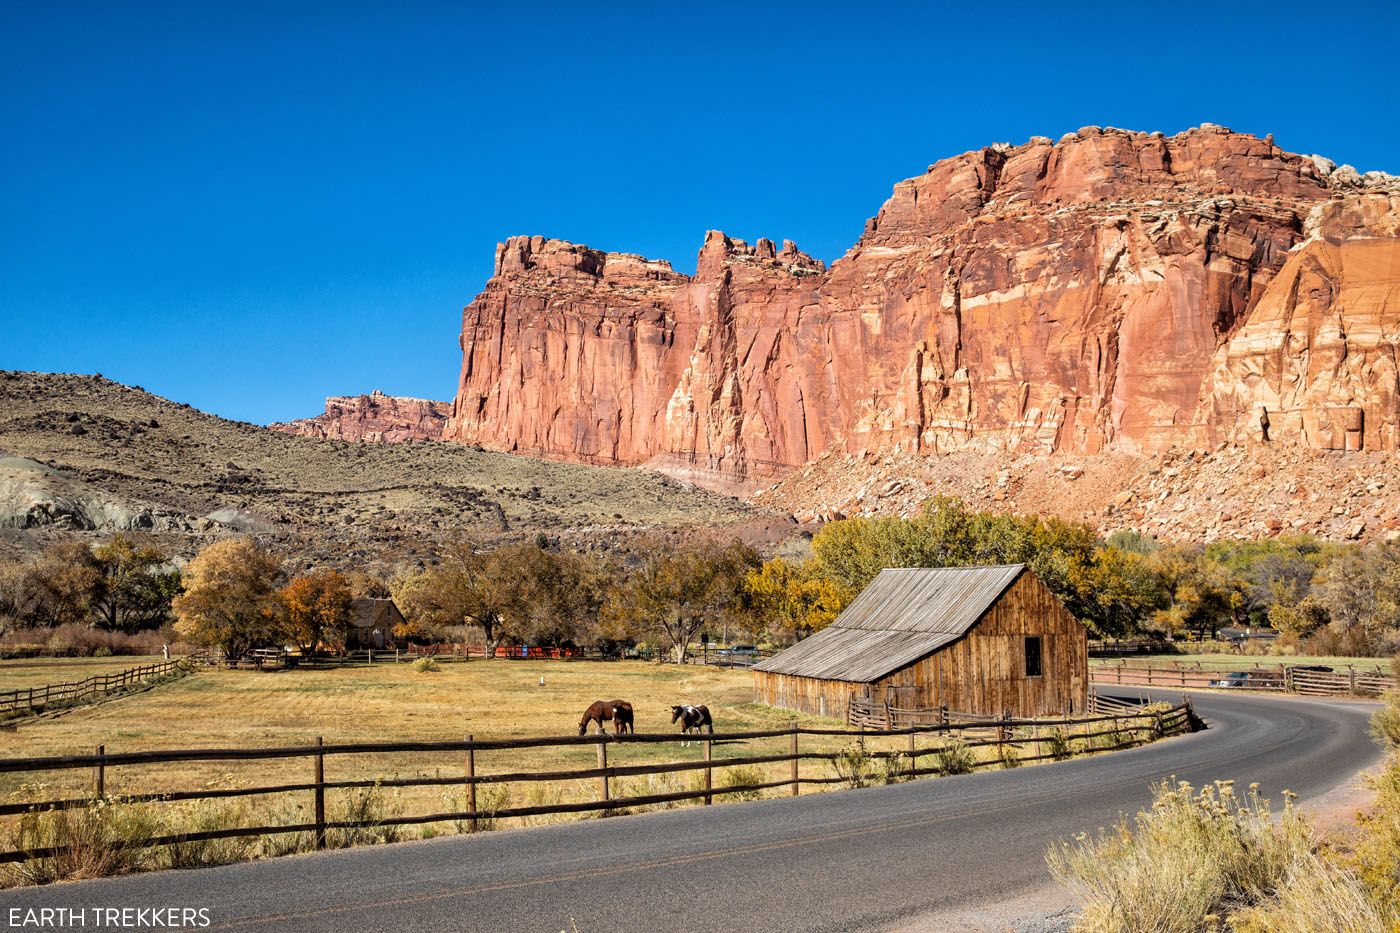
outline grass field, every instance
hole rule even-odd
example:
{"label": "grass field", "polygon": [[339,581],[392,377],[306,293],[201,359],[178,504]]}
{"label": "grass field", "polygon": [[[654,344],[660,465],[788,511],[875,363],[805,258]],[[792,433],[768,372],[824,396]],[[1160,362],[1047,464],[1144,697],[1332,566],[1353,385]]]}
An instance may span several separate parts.
{"label": "grass field", "polygon": [[[674,732],[669,705],[700,702],[710,706],[718,731],[782,728],[792,714],[751,703],[751,676],[748,672],[632,662],[475,662],[443,665],[437,673],[417,673],[406,663],[310,671],[265,672],[209,670],[147,692],[21,725],[15,733],[0,733],[0,757],[85,754],[101,743],[109,752],[208,747],[260,747],[308,744],[320,735],[328,743],[476,738],[515,738],[576,734],[582,711],[595,699],[625,698],[635,705],[637,732]],[[108,769],[108,793],[169,791],[217,786],[246,786],[310,774],[310,760],[277,762],[189,763]],[[411,754],[328,758],[328,780],[461,774],[462,756]],[[588,746],[477,753],[478,773],[591,767],[597,762],[595,748]],[[40,775],[0,775],[0,796],[12,795],[25,783],[44,782],[47,791],[81,792],[91,779],[85,771],[57,771]],[[701,756],[698,744],[685,749],[667,743],[611,747],[610,764],[636,764]],[[399,791],[396,810],[444,809],[439,789]],[[785,738],[716,748],[717,759],[780,751]],[[516,804],[549,791],[543,784],[507,788]],[[49,661],[55,679],[69,677],[69,660]],[[802,717],[803,722],[833,724],[832,720]]]}
{"label": "grass field", "polygon": [[[718,733],[783,728],[793,720],[791,712],[754,704],[749,672],[637,662],[530,662],[474,661],[419,674],[408,663],[270,672],[205,670],[137,694],[23,723],[13,732],[0,732],[0,758],[90,753],[100,743],[108,753],[164,749],[303,745],[323,736],[326,743],[511,738],[576,735],[581,712],[595,699],[625,698],[635,705],[637,732],[678,732],[669,720],[671,704],[708,704]],[[128,835],[137,837],[234,826],[296,824],[310,820],[311,793],[295,792],[218,801],[161,802],[130,807]],[[106,794],[157,793],[302,782],[313,778],[310,758],[244,762],[189,762],[107,768]],[[328,818],[376,821],[384,816],[466,811],[466,790],[453,786],[328,791]],[[325,778],[330,781],[462,776],[464,755],[418,752],[326,757]],[[308,837],[283,834],[182,849],[173,846],[141,867],[177,867],[275,855],[308,848]],[[598,780],[481,784],[478,810],[598,800]],[[477,751],[476,774],[594,768],[595,746]],[[787,753],[788,737],[715,743],[715,788],[786,780],[790,764],[722,767],[723,759]],[[0,774],[0,799],[17,802],[87,795],[93,787],[88,768],[40,773]],[[697,742],[685,748],[673,743],[611,745],[607,757],[612,766],[702,759],[704,746]],[[699,790],[703,771],[613,778],[612,798]],[[437,824],[400,830],[385,827],[343,835],[333,846],[466,831],[463,825]],[[63,681],[91,668],[83,661],[51,660],[30,665],[29,676]],[[855,752],[850,736],[802,736],[803,752]],[[589,817],[563,814],[492,821],[497,825],[534,825]],[[0,848],[22,847],[15,834],[21,817],[0,818]],[[905,751],[908,737],[868,737],[868,751]],[[802,764],[804,777],[837,777],[831,762],[809,761]],[[889,779],[877,761],[865,760],[866,783]],[[716,797],[717,803],[787,792],[781,789]],[[995,760],[995,748],[961,749],[969,759]],[[841,725],[834,720],[799,715],[799,722],[815,726]],[[6,875],[0,884],[49,879]],[[920,748],[940,747],[939,739],[920,738]],[[921,759],[920,767],[940,766],[934,756]],[[1032,755],[1029,745],[1009,756]]]}
{"label": "grass field", "polygon": [[96,675],[116,673],[125,670],[160,663],[163,659],[160,655],[152,656],[116,656],[97,658],[52,658],[8,659],[0,660],[0,691],[29,688],[51,683],[74,682]]}
{"label": "grass field", "polygon": [[1125,661],[1130,665],[1172,666],[1179,664],[1197,664],[1209,668],[1248,669],[1256,664],[1266,666],[1291,665],[1323,665],[1343,670],[1352,665],[1358,670],[1378,670],[1383,673],[1390,673],[1390,660],[1382,658],[1327,656],[1203,654],[1144,654],[1117,658],[1091,659],[1091,664],[1098,665]]}

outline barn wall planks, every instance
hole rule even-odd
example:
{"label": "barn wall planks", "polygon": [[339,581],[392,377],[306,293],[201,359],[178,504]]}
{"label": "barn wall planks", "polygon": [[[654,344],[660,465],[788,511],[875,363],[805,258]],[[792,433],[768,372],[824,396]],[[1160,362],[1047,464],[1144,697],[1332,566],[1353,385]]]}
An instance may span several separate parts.
{"label": "barn wall planks", "polygon": [[[774,706],[843,718],[848,699],[854,695],[904,708],[945,706],[956,711],[993,715],[1007,712],[1017,717],[1083,713],[1088,703],[1087,637],[1085,630],[1033,573],[1023,572],[964,637],[870,684],[755,671],[755,701]],[[1037,677],[1026,677],[1025,638],[1038,635],[1042,641],[1042,674]]]}

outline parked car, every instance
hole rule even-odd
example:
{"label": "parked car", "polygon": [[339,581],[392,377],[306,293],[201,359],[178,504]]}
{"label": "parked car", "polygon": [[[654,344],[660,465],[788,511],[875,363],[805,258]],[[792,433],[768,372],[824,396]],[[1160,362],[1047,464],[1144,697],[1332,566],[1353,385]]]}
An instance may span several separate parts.
{"label": "parked car", "polygon": [[719,653],[723,656],[739,656],[752,657],[757,656],[758,652],[756,646],[740,644],[738,645],[733,645],[726,649],[721,649]]}
{"label": "parked car", "polygon": [[1251,678],[1251,672],[1231,672],[1216,680],[1211,681],[1210,685],[1214,687],[1244,687],[1248,686]]}

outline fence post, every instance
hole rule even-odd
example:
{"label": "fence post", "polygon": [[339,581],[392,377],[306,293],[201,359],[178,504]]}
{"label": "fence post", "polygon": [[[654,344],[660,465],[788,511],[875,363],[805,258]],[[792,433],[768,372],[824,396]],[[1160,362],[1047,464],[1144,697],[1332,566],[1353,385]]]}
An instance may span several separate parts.
{"label": "fence post", "polygon": [[908,775],[911,780],[916,777],[915,772],[917,768],[916,743],[917,731],[916,727],[911,724],[911,731],[909,735],[908,745],[909,763],[909,770]]}
{"label": "fence post", "polygon": [[[597,745],[597,764],[599,769],[605,772],[608,766],[606,746],[607,740],[605,735],[600,735]],[[609,782],[607,774],[603,773],[600,777],[600,785],[601,801],[610,801],[609,790]]]}
{"label": "fence post", "polygon": [[105,745],[97,745],[95,751],[98,761],[94,768],[94,798],[101,801],[105,796]]}
{"label": "fence post", "polygon": [[[467,745],[465,768],[468,781],[468,810],[473,814],[477,813],[477,787],[475,779],[476,774],[475,765],[475,751],[473,743],[474,738],[472,734],[467,734],[465,738]],[[475,833],[478,829],[478,822],[474,814],[469,821],[469,831]]]}
{"label": "fence post", "polygon": [[1355,694],[1356,692],[1356,671],[1354,666],[1349,666],[1350,684],[1350,693]]}
{"label": "fence post", "polygon": [[313,779],[315,784],[314,795],[315,849],[319,850],[324,849],[326,843],[324,770],[323,737],[317,736],[314,743],[315,751],[313,755]]}
{"label": "fence post", "polygon": [[795,797],[799,795],[800,791],[798,750],[798,726],[796,718],[791,720],[790,731],[789,753],[791,761],[791,796]]}
{"label": "fence post", "polygon": [[704,773],[704,788],[706,792],[704,799],[704,805],[708,806],[712,804],[712,795],[710,792],[713,786],[712,781],[712,767],[708,764],[713,761],[712,750],[712,740],[707,738],[704,742],[704,759],[707,763]]}

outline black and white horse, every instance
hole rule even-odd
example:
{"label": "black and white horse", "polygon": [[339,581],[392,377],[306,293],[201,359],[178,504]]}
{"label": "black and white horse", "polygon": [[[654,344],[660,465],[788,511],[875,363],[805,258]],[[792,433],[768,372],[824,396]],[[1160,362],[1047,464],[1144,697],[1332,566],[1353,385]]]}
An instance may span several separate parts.
{"label": "black and white horse", "polygon": [[[703,728],[710,734],[714,732],[712,718],[710,712],[706,706],[681,705],[671,707],[673,715],[671,723],[681,722],[683,734],[695,733],[699,734]],[[681,744],[688,745],[688,741]]]}

